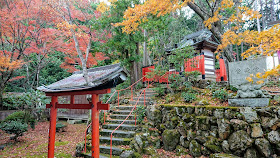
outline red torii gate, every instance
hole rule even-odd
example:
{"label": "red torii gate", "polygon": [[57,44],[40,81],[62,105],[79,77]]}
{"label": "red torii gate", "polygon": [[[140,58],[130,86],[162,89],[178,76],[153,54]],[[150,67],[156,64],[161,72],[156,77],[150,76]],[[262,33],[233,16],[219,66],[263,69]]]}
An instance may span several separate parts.
{"label": "red torii gate", "polygon": [[[110,93],[111,89],[110,88],[114,87],[118,84],[122,82],[126,79],[126,73],[120,65],[120,64],[111,65],[90,69],[87,71],[91,80],[92,85],[90,86],[85,83],[82,72],[76,72],[71,76],[47,86],[43,86],[36,88],[45,92],[47,96],[51,96],[51,103],[46,105],[46,108],[50,108],[50,123],[49,130],[48,153],[48,158],[53,158],[54,156],[55,141],[56,125],[57,113],[57,109],[61,108],[68,109],[91,109],[92,131],[92,140],[91,157],[99,158],[99,110],[109,110],[109,104],[102,104],[99,100],[99,94],[103,94]],[[88,104],[75,104],[75,95],[91,95],[91,99]],[[58,96],[70,96],[70,104],[58,104]]]}

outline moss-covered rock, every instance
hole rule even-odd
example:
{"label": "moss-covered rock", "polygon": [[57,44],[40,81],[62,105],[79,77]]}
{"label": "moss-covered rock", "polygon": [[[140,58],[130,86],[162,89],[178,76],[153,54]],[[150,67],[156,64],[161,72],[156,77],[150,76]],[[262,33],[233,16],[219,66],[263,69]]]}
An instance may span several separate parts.
{"label": "moss-covered rock", "polygon": [[158,157],[158,155],[156,149],[152,146],[148,146],[150,147],[146,147],[144,150],[144,153],[148,155],[151,155],[153,157]]}
{"label": "moss-covered rock", "polygon": [[269,142],[269,141],[264,138],[259,138],[255,140],[255,144],[258,150],[262,155],[262,156],[266,157],[270,157],[272,153],[271,146]]}
{"label": "moss-covered rock", "polygon": [[194,140],[193,139],[190,143],[189,147],[189,151],[192,156],[195,157],[200,157],[202,155],[201,152],[201,145],[197,142]]}
{"label": "moss-covered rock", "polygon": [[187,137],[183,136],[181,136],[180,139],[180,145],[186,148],[189,148],[189,143],[190,143],[187,139]]}
{"label": "moss-covered rock", "polygon": [[247,149],[245,154],[244,157],[245,158],[257,158],[261,157],[258,155],[256,150],[252,148],[248,148],[250,149]]}
{"label": "moss-covered rock", "polygon": [[263,133],[264,134],[262,130],[261,125],[260,123],[253,123],[255,124],[251,124],[251,130],[252,128],[251,132],[252,130],[251,135],[252,138],[256,138],[263,137]]}
{"label": "moss-covered rock", "polygon": [[176,155],[179,156],[183,155],[187,155],[188,153],[187,149],[179,145],[178,145],[175,150],[176,151]]}
{"label": "moss-covered rock", "polygon": [[211,154],[209,158],[239,158],[239,157],[232,154],[225,154],[221,153],[217,153],[215,154]]}
{"label": "moss-covered rock", "polygon": [[243,156],[244,153],[247,148],[251,147],[253,143],[253,139],[250,138],[250,137],[245,131],[241,130],[236,132],[235,132],[229,137],[228,141],[230,146],[230,150],[232,150],[236,155]]}
{"label": "moss-covered rock", "polygon": [[221,144],[219,140],[216,138],[212,136],[208,136],[207,139],[207,141],[202,145],[204,146],[213,153],[217,153],[222,152]]}
{"label": "moss-covered rock", "polygon": [[162,135],[163,145],[164,149],[168,151],[171,151],[175,149],[179,142],[180,136],[179,132],[176,130],[165,130]]}
{"label": "moss-covered rock", "polygon": [[231,119],[230,122],[231,126],[233,127],[234,131],[243,130],[244,130],[248,129],[248,125],[249,127],[248,123],[242,120],[236,119]]}
{"label": "moss-covered rock", "polygon": [[217,120],[218,126],[218,130],[219,138],[222,139],[227,139],[231,132],[230,124],[228,120],[226,119],[219,119]]}
{"label": "moss-covered rock", "polygon": [[224,118],[224,109],[217,109],[214,111],[214,115],[217,119],[221,119]]}
{"label": "moss-covered rock", "polygon": [[195,138],[196,134],[196,133],[191,130],[188,130],[187,133],[187,140],[190,141]]}
{"label": "moss-covered rock", "polygon": [[210,125],[209,120],[210,122],[210,117],[206,116],[197,116],[196,119],[196,130],[203,130],[205,131],[210,129]]}

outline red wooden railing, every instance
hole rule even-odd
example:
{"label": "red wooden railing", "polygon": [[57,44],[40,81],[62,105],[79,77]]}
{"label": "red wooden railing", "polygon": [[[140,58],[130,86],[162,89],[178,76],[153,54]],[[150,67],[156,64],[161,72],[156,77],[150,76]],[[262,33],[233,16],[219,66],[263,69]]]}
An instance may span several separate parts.
{"label": "red wooden railing", "polygon": [[[140,98],[143,94],[144,92],[144,99],[145,101],[145,97],[146,89],[150,87],[150,83],[148,81],[148,86],[141,92],[133,108],[128,115],[124,120],[116,129],[112,131],[111,135],[110,146],[110,158],[112,158],[112,143],[113,133],[126,121],[133,112],[135,110]],[[136,113],[135,115],[135,127],[137,123],[136,117]],[[159,79],[166,76],[166,74],[165,74],[161,76],[160,77]],[[145,103],[144,101],[144,105],[145,107]],[[151,85],[153,83],[152,81]],[[168,73],[167,75],[169,75]],[[167,77],[168,79],[168,76]]]}
{"label": "red wooden railing", "polygon": [[[118,101],[118,105],[119,107],[120,96],[120,92],[126,90],[130,89],[131,94],[130,97],[131,95],[131,100],[133,100],[133,86],[134,86],[142,80],[143,80],[144,83],[144,78],[147,82],[148,80],[148,85],[141,93],[139,97],[141,96],[143,93],[144,91],[144,107],[145,105],[146,96],[145,93],[146,95],[146,90],[150,85],[150,81],[149,81],[150,79],[145,77],[145,76],[143,77],[131,85],[126,88],[118,90],[115,91],[106,102],[106,104],[111,100],[116,93],[118,94],[117,101],[118,99],[117,103]],[[86,154],[86,141],[87,143],[86,137],[88,128],[93,124],[91,122],[87,127],[85,131],[85,146],[84,151]],[[165,74],[159,78],[159,79],[163,77],[164,76],[168,75],[167,78],[167,87],[168,85],[168,78],[169,74],[173,74],[171,73],[167,73]],[[138,99],[135,105],[135,106],[132,111],[128,116],[127,118],[129,117],[134,110],[139,100],[139,98]],[[104,125],[106,122],[106,115],[104,110]],[[135,116],[135,127],[137,123],[136,113]],[[123,123],[123,122],[122,122],[113,132],[119,128]],[[126,121],[125,119],[124,123],[125,121]],[[112,147],[111,148],[112,150]]]}

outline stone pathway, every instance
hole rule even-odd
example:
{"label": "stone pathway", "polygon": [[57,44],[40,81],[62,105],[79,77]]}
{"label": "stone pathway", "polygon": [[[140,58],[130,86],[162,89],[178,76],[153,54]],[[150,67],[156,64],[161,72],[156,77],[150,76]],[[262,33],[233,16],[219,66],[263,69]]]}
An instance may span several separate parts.
{"label": "stone pathway", "polygon": [[[100,131],[100,158],[105,158],[110,157],[110,143],[111,137],[110,139],[111,134],[125,119],[129,114],[133,108],[137,101],[140,94],[139,94],[131,100],[129,101],[129,105],[121,105],[114,110],[114,111],[109,114],[110,118],[111,119],[107,120],[105,125],[103,125],[101,130]],[[124,150],[130,149],[128,145],[129,145],[134,136],[135,136],[138,125],[135,125],[135,116],[133,113],[119,128],[119,129],[114,132],[112,142],[113,147],[112,148],[112,153],[115,157],[119,157]],[[156,93],[150,88],[146,90],[146,95],[145,102],[144,99],[144,94],[140,97],[138,102],[137,105],[144,105],[144,102],[146,106],[151,104],[151,97]],[[89,157],[92,155],[90,154],[86,154],[88,155],[84,155],[84,157]],[[88,146],[89,150],[91,146]],[[141,93],[142,89],[140,92]]]}

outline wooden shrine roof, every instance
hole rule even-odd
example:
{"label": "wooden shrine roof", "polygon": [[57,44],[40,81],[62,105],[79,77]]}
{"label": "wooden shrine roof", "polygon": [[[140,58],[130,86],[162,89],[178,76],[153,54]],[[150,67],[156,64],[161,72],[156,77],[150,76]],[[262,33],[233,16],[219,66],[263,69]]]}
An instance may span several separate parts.
{"label": "wooden shrine roof", "polygon": [[88,74],[90,82],[89,86],[84,79],[82,71],[79,71],[75,72],[70,76],[66,78],[51,84],[47,86],[41,86],[37,88],[37,89],[47,93],[58,92],[76,91],[87,90],[99,90],[106,89],[114,87],[118,84],[126,80],[127,74],[125,70],[121,67],[119,63],[117,64],[103,66],[95,68],[88,69]]}

